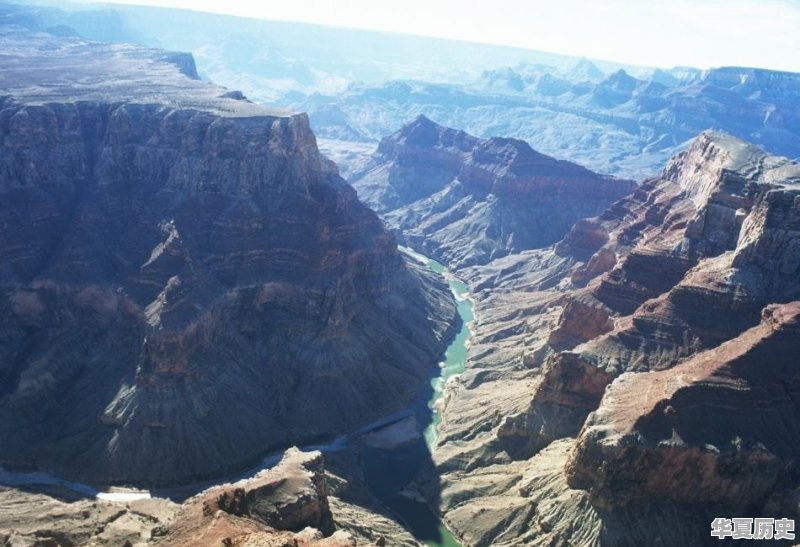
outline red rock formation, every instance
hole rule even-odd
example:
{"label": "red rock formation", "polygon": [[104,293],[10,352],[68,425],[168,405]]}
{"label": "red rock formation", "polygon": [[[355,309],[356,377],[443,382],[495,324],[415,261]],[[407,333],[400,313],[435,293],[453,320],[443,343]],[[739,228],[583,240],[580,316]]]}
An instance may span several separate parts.
{"label": "red rock formation", "polygon": [[593,339],[614,329],[614,322],[610,317],[607,308],[590,299],[586,302],[578,297],[570,297],[565,302],[556,327],[551,331],[547,340],[547,344],[556,351],[571,349],[580,344]]}
{"label": "red rock formation", "polygon": [[210,488],[187,501],[156,545],[175,547],[187,547],[199,545],[210,545],[264,547],[282,547],[325,546],[336,547],[355,546],[356,542],[349,534],[338,532],[334,534],[334,524],[329,506],[322,453],[316,452],[305,453],[290,448],[278,465],[253,477],[233,484]]}
{"label": "red rock formation", "polygon": [[[794,205],[800,192],[792,183],[800,174],[798,166],[718,133],[701,135],[690,149],[669,163],[662,178],[647,182],[596,219],[581,221],[556,248],[554,252],[581,260],[561,274],[579,278],[579,287],[589,280],[587,288],[573,290],[559,297],[562,308],[559,320],[546,339],[548,351],[575,350],[586,365],[581,370],[592,378],[598,368],[608,383],[621,372],[669,368],[683,358],[726,341],[755,324],[763,307],[772,302],[784,302],[800,296],[799,213]],[[555,438],[575,435],[593,406],[579,406],[558,402],[548,395],[553,377],[560,378],[561,358],[549,361],[528,413],[509,418],[509,423],[530,424],[532,440],[522,443],[532,448],[517,454],[526,457]],[[594,261],[610,262],[611,255],[620,257],[612,269],[591,281],[589,265]],[[550,424],[543,440],[535,440],[541,419]],[[598,401],[605,386],[598,384],[593,396]],[[549,352],[538,350],[539,360]],[[517,425],[515,436],[524,435]]]}
{"label": "red rock formation", "polygon": [[566,467],[570,486],[588,489],[596,505],[608,508],[622,506],[643,498],[665,498],[686,503],[722,502],[732,511],[742,511],[754,504],[761,505],[777,490],[792,488],[799,445],[800,406],[795,392],[800,380],[797,358],[800,353],[800,302],[765,307],[761,323],[718,347],[698,354],[670,370],[623,375],[608,388],[599,407],[586,423]]}
{"label": "red rock formation", "polygon": [[[527,544],[578,543],[639,544],[645,530],[636,524],[657,514],[670,515],[683,532],[670,533],[661,517],[655,519],[661,544],[683,544],[690,538],[708,537],[707,526],[715,514],[798,516],[795,504],[798,408],[795,395],[800,284],[800,166],[722,134],[708,132],[670,162],[661,178],[650,180],[596,218],[581,221],[554,248],[522,253],[467,271],[481,289],[494,285],[493,292],[479,292],[477,342],[462,380],[451,387],[443,420],[446,436],[438,452],[446,520],[459,532],[483,545],[518,534]],[[539,488],[566,481],[564,495],[551,499],[489,478],[529,474],[536,473]],[[512,506],[513,518],[505,520],[493,510]],[[474,491],[474,499],[465,502],[463,489]],[[574,523],[586,516],[586,524],[573,529]],[[564,446],[575,445],[570,457]]]}

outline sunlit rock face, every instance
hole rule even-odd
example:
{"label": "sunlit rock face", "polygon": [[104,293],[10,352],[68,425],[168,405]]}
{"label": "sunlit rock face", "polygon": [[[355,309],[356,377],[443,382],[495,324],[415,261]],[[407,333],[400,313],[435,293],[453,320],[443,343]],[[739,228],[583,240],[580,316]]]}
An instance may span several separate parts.
{"label": "sunlit rock face", "polygon": [[507,256],[464,271],[476,290],[478,325],[467,371],[448,388],[440,444],[434,454],[440,471],[445,519],[473,545],[545,545],[560,541],[617,545],[638,544],[653,532],[661,545],[701,543],[713,518],[721,514],[772,514],[797,518],[796,426],[800,417],[796,399],[800,252],[800,165],[719,132],[698,135],[689,148],[669,161],[660,176],[647,180],[596,217],[581,220],[554,246]]}
{"label": "sunlit rock face", "polygon": [[634,182],[601,176],[573,163],[557,160],[537,152],[523,141],[503,138],[478,139],[459,131],[438,125],[421,116],[396,133],[383,139],[372,161],[362,170],[352,175],[351,180],[362,199],[383,215],[388,225],[416,247],[423,249],[456,268],[485,263],[513,252],[546,246],[558,241],[578,219],[597,214],[614,201],[634,188]]}
{"label": "sunlit rock face", "polygon": [[341,433],[403,406],[418,392],[443,347],[455,312],[445,285],[405,262],[377,216],[360,202],[329,161],[320,156],[306,116],[259,107],[220,87],[196,80],[190,57],[123,45],[103,45],[9,29],[0,35],[6,59],[0,68],[0,336],[0,462],[32,465],[91,482],[174,483],[239,467],[273,449]]}
{"label": "sunlit rock face", "polygon": [[193,497],[184,504],[157,544],[166,546],[187,547],[204,544],[253,546],[355,547],[357,541],[348,534],[340,531],[334,534],[334,523],[329,503],[324,462],[321,452],[301,452],[294,448],[287,451],[278,465],[251,478],[213,487]]}
{"label": "sunlit rock face", "polygon": [[669,370],[621,376],[606,392],[602,402],[583,428],[566,468],[569,485],[589,490],[596,505],[607,507],[624,506],[640,498],[663,497],[687,503],[724,502],[743,511],[753,504],[763,504],[776,489],[784,489],[793,483],[792,474],[796,472],[798,408],[795,391],[798,380],[796,357],[800,348],[800,302],[766,307],[760,324],[716,348],[699,354]]}

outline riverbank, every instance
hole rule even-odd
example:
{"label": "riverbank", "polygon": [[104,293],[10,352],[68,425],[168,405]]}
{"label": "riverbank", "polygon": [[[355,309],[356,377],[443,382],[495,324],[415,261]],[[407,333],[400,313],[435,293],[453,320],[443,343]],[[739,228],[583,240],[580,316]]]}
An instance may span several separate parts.
{"label": "riverbank", "polygon": [[441,423],[444,392],[448,381],[464,371],[475,318],[473,305],[466,284],[448,272],[445,266],[408,248],[400,247],[401,252],[423,264],[446,279],[456,300],[461,326],[445,352],[440,368],[431,378],[430,390],[422,395],[413,407],[416,421],[421,434],[416,439],[409,439],[406,433],[394,436],[404,442],[389,448],[362,443],[361,451],[365,481],[379,499],[400,517],[414,537],[429,547],[462,547],[460,543],[431,508],[438,505],[438,499],[425,499],[408,485],[423,473],[433,468],[432,453],[438,437],[438,428]]}
{"label": "riverbank", "polygon": [[[437,430],[441,420],[441,405],[448,380],[463,372],[471,335],[471,327],[475,319],[472,304],[465,284],[450,274],[443,265],[408,249],[401,249],[405,254],[441,276],[447,281],[457,305],[458,319],[454,324],[455,336],[447,347],[439,367],[431,370],[429,383],[422,389],[416,401],[404,409],[325,443],[303,446],[304,451],[319,450],[325,453],[347,452],[360,455],[363,475],[373,494],[399,517],[417,540],[429,547],[461,547],[458,542],[430,507],[438,507],[438,500],[424,498],[413,488],[406,487],[423,472],[429,470],[432,463],[431,454],[437,439]],[[284,452],[280,451],[266,456],[258,465],[216,480],[202,481],[183,486],[148,490],[128,488],[112,488],[106,491],[84,484],[69,481],[48,473],[0,469],[0,484],[24,489],[30,492],[63,492],[80,499],[93,499],[113,505],[150,500],[171,500],[179,502],[210,487],[250,477],[277,464]]]}

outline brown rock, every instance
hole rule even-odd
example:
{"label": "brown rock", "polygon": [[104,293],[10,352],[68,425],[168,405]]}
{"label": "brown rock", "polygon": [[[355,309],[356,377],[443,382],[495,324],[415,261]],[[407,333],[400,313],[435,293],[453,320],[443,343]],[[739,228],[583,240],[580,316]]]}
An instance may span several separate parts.
{"label": "brown rock", "polygon": [[[408,242],[455,269],[478,264],[519,251],[547,246],[560,240],[577,220],[595,215],[636,186],[633,182],[600,175],[575,164],[538,153],[523,141],[505,138],[478,139],[463,132],[437,125],[422,115],[395,133],[383,139],[371,163],[349,178],[363,200],[382,214],[389,227],[398,230]],[[581,234],[573,236],[588,248],[602,246],[605,235],[602,226],[587,224]]]}
{"label": "brown rock", "polygon": [[567,475],[570,486],[588,489],[595,504],[605,507],[622,506],[641,498],[666,498],[685,503],[723,502],[732,510],[743,510],[753,504],[763,504],[775,489],[791,487],[798,447],[800,412],[789,390],[800,381],[795,361],[800,352],[800,302],[765,308],[762,323],[714,349],[699,354],[670,370],[621,376],[607,391],[599,408],[586,423],[567,466]]}
{"label": "brown rock", "polygon": [[233,546],[273,546],[338,545],[338,543],[321,543],[325,536],[330,536],[335,530],[329,505],[323,458],[320,452],[304,453],[294,448],[287,451],[278,465],[253,477],[233,484],[213,487],[187,501],[161,544],[173,546],[208,544],[213,541],[226,541]]}
{"label": "brown rock", "polygon": [[2,29],[0,43],[9,55],[0,73],[0,245],[0,462],[36,465],[73,479],[94,483],[166,484],[219,475],[254,463],[271,450],[340,434],[404,407],[416,396],[445,346],[455,309],[445,283],[401,258],[394,239],[319,151],[305,115],[282,112],[225,96],[224,89],[189,77],[159,51]]}
{"label": "brown rock", "polygon": [[[709,523],[716,514],[796,514],[795,419],[792,399],[796,319],[778,321],[782,326],[762,339],[752,334],[759,329],[766,333],[768,320],[757,327],[764,308],[785,318],[793,314],[772,304],[800,301],[798,206],[800,167],[785,158],[777,158],[724,134],[702,134],[686,152],[675,157],[659,178],[649,180],[595,218],[581,222],[554,248],[528,251],[465,270],[477,297],[478,324],[466,372],[450,386],[441,429],[446,433],[434,454],[441,475],[443,514],[449,525],[472,545],[604,544],[609,545],[693,543],[690,538],[707,537]],[[518,476],[549,457],[556,446],[564,453],[561,468],[550,468],[522,493],[504,479]],[[712,365],[708,375],[686,372],[702,358]],[[563,495],[537,493],[566,482],[565,461],[569,484]],[[668,514],[682,532],[669,531],[669,519],[653,517]],[[580,434],[576,450],[567,458],[572,436]],[[637,522],[653,522],[652,538]],[[730,348],[740,348],[742,355],[734,358]]]}

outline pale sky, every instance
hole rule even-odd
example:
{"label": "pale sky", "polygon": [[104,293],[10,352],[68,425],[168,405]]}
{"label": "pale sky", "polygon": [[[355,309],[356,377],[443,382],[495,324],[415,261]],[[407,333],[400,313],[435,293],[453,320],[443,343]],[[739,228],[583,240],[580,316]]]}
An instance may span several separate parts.
{"label": "pale sky", "polygon": [[481,1],[461,0],[343,0],[329,1],[311,0],[251,1],[229,0],[149,0],[129,1],[110,0],[119,3],[176,7],[274,20],[297,21],[352,28],[398,32],[520,47],[641,65],[667,67],[687,65],[703,68],[727,65],[753,66],[800,72],[800,0],[485,0]]}

